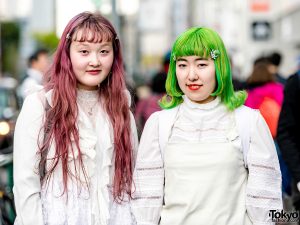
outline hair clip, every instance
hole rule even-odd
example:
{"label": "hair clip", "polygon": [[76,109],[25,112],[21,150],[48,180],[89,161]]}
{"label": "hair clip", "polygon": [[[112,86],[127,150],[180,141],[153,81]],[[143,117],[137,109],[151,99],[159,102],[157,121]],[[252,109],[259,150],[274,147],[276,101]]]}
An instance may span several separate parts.
{"label": "hair clip", "polygon": [[174,56],[172,57],[174,61],[176,61],[176,57],[175,53],[171,54]]}
{"label": "hair clip", "polygon": [[215,49],[211,50],[210,54],[212,59],[215,60],[220,54],[219,50],[213,50]]}
{"label": "hair clip", "polygon": [[116,35],[115,40],[119,40],[118,35],[117,37]]}
{"label": "hair clip", "polygon": [[69,33],[67,33],[66,38],[66,39],[70,39],[71,37]]}

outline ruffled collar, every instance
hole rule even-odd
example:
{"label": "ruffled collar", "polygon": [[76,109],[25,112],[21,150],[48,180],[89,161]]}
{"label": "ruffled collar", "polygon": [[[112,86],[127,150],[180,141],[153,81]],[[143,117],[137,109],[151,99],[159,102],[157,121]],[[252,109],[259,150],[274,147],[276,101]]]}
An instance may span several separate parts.
{"label": "ruffled collar", "polygon": [[99,90],[91,90],[77,89],[77,98],[81,100],[96,101],[99,97]]}
{"label": "ruffled collar", "polygon": [[196,103],[192,101],[191,101],[186,95],[182,96],[183,100],[184,100],[183,105],[191,109],[209,110],[210,110],[217,107],[221,102],[221,101],[220,97],[216,97],[213,101],[206,103],[202,104]]}

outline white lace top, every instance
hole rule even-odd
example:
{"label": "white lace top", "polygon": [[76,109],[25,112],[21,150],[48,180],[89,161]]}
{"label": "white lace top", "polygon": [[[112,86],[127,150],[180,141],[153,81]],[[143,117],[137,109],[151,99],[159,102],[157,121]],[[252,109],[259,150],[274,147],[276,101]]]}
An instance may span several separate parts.
{"label": "white lace top", "polygon": [[[282,209],[281,192],[281,175],[277,156],[274,144],[266,123],[262,117],[257,111],[253,111],[256,115],[256,120],[253,132],[251,132],[251,141],[246,163],[249,171],[247,190],[245,194],[247,211],[254,225],[273,224],[270,220],[269,213],[270,209]],[[135,185],[136,189],[132,207],[133,212],[139,225],[157,225],[160,218],[160,211],[163,205],[164,187],[164,170],[162,157],[159,142],[159,126],[164,125],[158,123],[160,111],[152,115],[148,120],[145,126],[140,142],[134,174]],[[188,98],[184,96],[184,102],[181,104],[169,138],[169,142],[177,143],[192,142],[221,142],[225,140],[227,132],[233,127],[236,126],[234,112],[229,112],[225,106],[218,98],[206,104],[198,104],[191,102]],[[241,138],[237,137],[232,144],[239,146],[241,150]],[[223,200],[226,201],[226,195]]]}
{"label": "white lace top", "polygon": [[[14,152],[14,192],[17,215],[15,224],[22,225],[64,225],[68,224],[75,225],[131,225],[132,221],[129,204],[127,203],[120,205],[113,202],[110,190],[112,182],[114,168],[113,163],[113,133],[108,117],[99,104],[98,92],[93,92],[79,90],[77,100],[79,112],[77,124],[79,132],[79,143],[87,179],[85,179],[84,174],[79,165],[78,152],[74,151],[74,154],[69,154],[68,160],[71,174],[75,174],[75,164],[80,180],[69,177],[67,195],[62,195],[63,189],[61,166],[60,161],[48,183],[41,188],[40,178],[37,172],[37,163],[39,159],[37,142],[37,138],[44,118],[44,105],[38,93],[35,93],[27,97],[25,101],[17,122],[15,133]],[[133,146],[136,151],[137,148],[137,136],[135,124],[133,116],[131,114],[131,123]],[[50,168],[51,160],[55,153],[55,145],[51,144],[47,158],[46,170]],[[52,106],[52,90],[46,93],[47,102]]]}

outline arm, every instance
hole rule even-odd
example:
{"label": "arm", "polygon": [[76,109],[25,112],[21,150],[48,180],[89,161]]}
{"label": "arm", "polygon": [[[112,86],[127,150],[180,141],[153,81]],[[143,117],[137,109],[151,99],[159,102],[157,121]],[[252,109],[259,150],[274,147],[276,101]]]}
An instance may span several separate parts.
{"label": "arm", "polygon": [[300,182],[300,153],[299,149],[296,144],[297,140],[297,134],[299,134],[299,124],[297,124],[297,117],[299,117],[297,109],[299,102],[299,81],[297,75],[292,75],[288,80],[285,87],[284,95],[284,99],[279,119],[277,136],[277,140],[283,157],[293,177],[297,183]]}
{"label": "arm", "polygon": [[132,113],[130,112],[131,128],[132,136],[132,140],[133,154],[133,158],[134,162],[135,162],[137,154],[138,146],[138,138],[137,129],[134,117]]}
{"label": "arm", "polygon": [[273,139],[266,123],[260,113],[253,111],[254,115],[253,116],[255,123],[251,132],[251,137],[250,148],[247,157],[247,161],[249,172],[246,194],[246,207],[249,216],[254,225],[269,225],[273,224],[269,215],[270,211],[268,210],[282,210],[281,175],[281,174],[277,155]]}
{"label": "arm", "polygon": [[17,215],[17,224],[24,225],[30,225],[34,224],[39,225],[43,225],[42,206],[40,196],[41,187],[40,182],[40,177],[37,168],[39,157],[37,153],[38,151],[38,137],[43,120],[44,108],[36,92],[35,94],[31,95],[26,98],[16,124],[14,139],[14,154],[13,158],[14,162],[14,186],[13,190]]}
{"label": "arm", "polygon": [[162,207],[163,201],[164,175],[163,163],[158,139],[158,112],[151,115],[146,124],[143,132],[138,150],[136,165],[134,172],[133,197],[132,203],[132,210],[138,225],[157,225],[159,221],[160,217],[160,212]]}

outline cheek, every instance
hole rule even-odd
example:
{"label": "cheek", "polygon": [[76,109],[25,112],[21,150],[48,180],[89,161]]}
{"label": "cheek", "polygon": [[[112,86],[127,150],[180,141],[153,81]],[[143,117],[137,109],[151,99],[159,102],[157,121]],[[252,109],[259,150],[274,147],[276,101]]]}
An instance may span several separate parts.
{"label": "cheek", "polygon": [[181,71],[176,71],[176,75],[178,83],[181,89],[185,86],[185,74]]}
{"label": "cheek", "polygon": [[208,71],[207,72],[207,73],[205,77],[205,82],[211,84],[213,86],[217,85],[216,84],[216,78],[215,71],[216,70],[212,69]]}
{"label": "cheek", "polygon": [[71,57],[71,61],[73,70],[81,70],[86,68],[87,63],[85,63],[84,59],[81,58],[76,56],[72,56],[74,57]]}
{"label": "cheek", "polygon": [[114,56],[112,55],[114,54],[110,55],[102,59],[102,66],[106,68],[107,69],[111,69],[111,68],[113,64]]}

